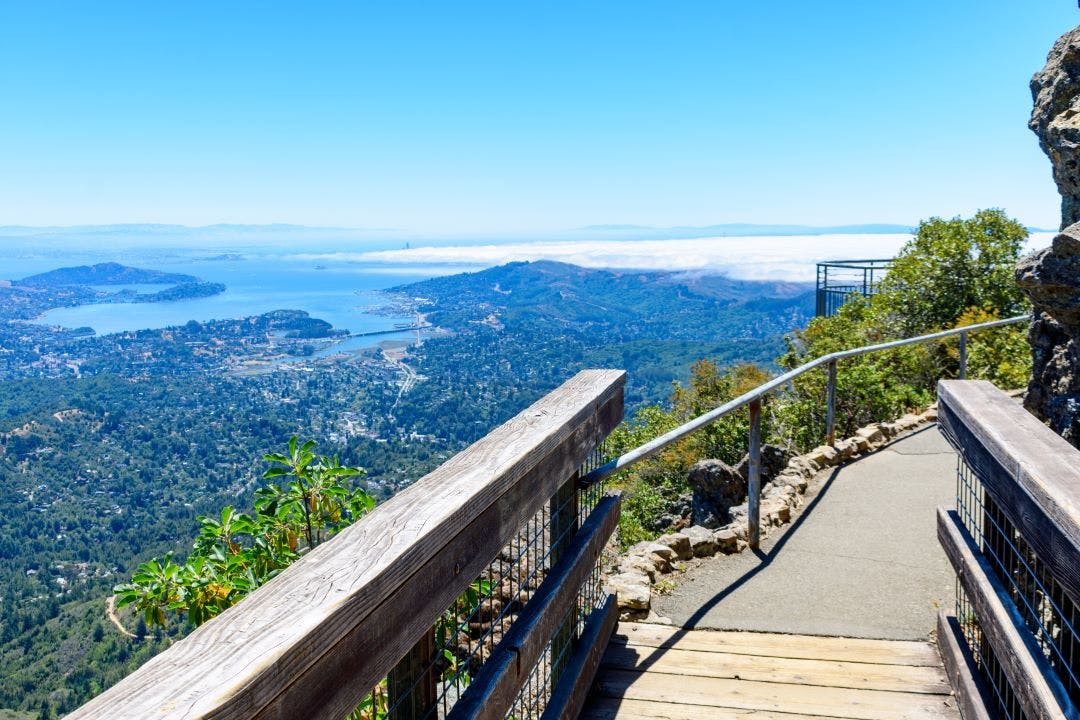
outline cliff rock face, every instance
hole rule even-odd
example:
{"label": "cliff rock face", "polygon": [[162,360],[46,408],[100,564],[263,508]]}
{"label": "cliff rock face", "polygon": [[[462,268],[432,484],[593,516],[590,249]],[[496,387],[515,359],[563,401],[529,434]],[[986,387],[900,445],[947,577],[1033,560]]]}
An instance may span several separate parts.
{"label": "cliff rock face", "polygon": [[1050,158],[1053,168],[1053,175],[1062,198],[1062,229],[1080,220],[1080,26],[1060,37],[1050,52],[1045,67],[1032,78],[1031,84],[1034,106],[1029,126],[1038,137],[1042,149]]}
{"label": "cliff rock face", "polygon": [[1064,229],[1054,240],[1051,246],[1024,258],[1017,264],[1016,277],[1019,286],[1034,303],[1034,315],[1028,336],[1033,358],[1033,375],[1025,397],[1025,406],[1075,446],[1080,447],[1080,222]]}

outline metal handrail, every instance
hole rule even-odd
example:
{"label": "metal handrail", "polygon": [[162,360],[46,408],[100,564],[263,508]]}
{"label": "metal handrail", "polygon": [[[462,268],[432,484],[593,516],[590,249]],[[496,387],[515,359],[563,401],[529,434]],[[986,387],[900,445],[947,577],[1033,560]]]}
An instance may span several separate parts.
{"label": "metal handrail", "polygon": [[836,352],[821,356],[770,380],[726,403],[596,468],[582,477],[579,484],[586,486],[598,482],[651,456],[695,431],[746,405],[750,406],[750,433],[748,473],[748,518],[750,526],[748,536],[749,546],[757,548],[759,540],[760,462],[760,419],[761,399],[767,394],[809,371],[823,365],[828,365],[826,441],[830,446],[835,440],[835,398],[837,361],[865,354],[916,344],[920,344],[958,335],[960,339],[960,379],[966,378],[967,362],[967,335],[972,332],[1019,323],[1030,319],[1028,314],[1005,319],[955,328],[930,334]]}

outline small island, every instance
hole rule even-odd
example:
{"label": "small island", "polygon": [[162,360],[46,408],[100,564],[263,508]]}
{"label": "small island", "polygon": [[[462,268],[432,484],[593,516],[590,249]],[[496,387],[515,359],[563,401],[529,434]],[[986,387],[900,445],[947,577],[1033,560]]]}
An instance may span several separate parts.
{"label": "small island", "polygon": [[175,273],[165,273],[159,271],[125,266],[115,262],[107,262],[88,266],[80,266],[60,268],[13,281],[14,285],[29,287],[48,287],[78,285],[115,285],[148,284],[177,285],[199,283],[200,279],[191,275]]}

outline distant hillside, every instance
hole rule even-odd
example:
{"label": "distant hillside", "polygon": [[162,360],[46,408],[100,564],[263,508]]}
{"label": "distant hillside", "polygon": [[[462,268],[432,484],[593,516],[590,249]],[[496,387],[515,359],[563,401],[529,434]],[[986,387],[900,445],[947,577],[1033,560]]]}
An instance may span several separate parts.
{"label": "distant hillside", "polygon": [[419,433],[445,433],[449,423],[457,425],[455,437],[475,439],[479,430],[506,419],[506,413],[554,388],[573,372],[586,367],[619,367],[628,370],[627,405],[631,410],[647,403],[666,402],[673,380],[686,380],[692,361],[706,357],[723,366],[743,361],[769,366],[784,350],[783,334],[805,325],[813,313],[813,288],[808,284],[737,281],[720,276],[687,273],[596,270],[550,261],[512,263],[478,272],[438,278],[393,288],[403,301],[418,303],[434,324],[451,332],[409,350],[409,362],[431,382],[422,382],[401,398],[396,414],[411,421],[410,430]]}
{"label": "distant hillside", "polygon": [[748,281],[701,273],[594,270],[552,261],[511,263],[475,273],[448,276],[394,288],[393,292],[431,300],[432,322],[450,327],[495,317],[502,324],[521,322],[561,325],[601,333],[612,340],[669,339],[729,339],[770,336],[803,326],[813,314],[813,286],[801,283]]}
{"label": "distant hillside", "polygon": [[93,265],[62,268],[34,275],[15,281],[15,284],[34,287],[48,287],[70,285],[155,284],[181,284],[198,282],[198,278],[190,275],[169,273],[125,266],[114,262],[106,262]]}

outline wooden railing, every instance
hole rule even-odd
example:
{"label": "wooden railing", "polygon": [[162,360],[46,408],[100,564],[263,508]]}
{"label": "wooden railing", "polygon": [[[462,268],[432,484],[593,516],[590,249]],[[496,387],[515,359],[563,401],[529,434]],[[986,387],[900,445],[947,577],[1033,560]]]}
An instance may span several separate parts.
{"label": "wooden railing", "polygon": [[623,371],[593,370],[581,373],[295,563],[248,598],[202,626],[68,717],[116,720],[155,718],[344,718],[505,717],[575,717],[616,619],[614,600],[599,592],[598,557],[617,523],[620,498],[577,489],[581,465],[623,417]]}
{"label": "wooden railing", "polygon": [[1080,535],[1080,452],[1047,428],[1012,399],[986,381],[941,381],[938,387],[940,428],[959,453],[956,509],[938,509],[938,537],[958,576],[956,614],[941,612],[937,639],[965,718],[1077,718],[1080,699]]}

